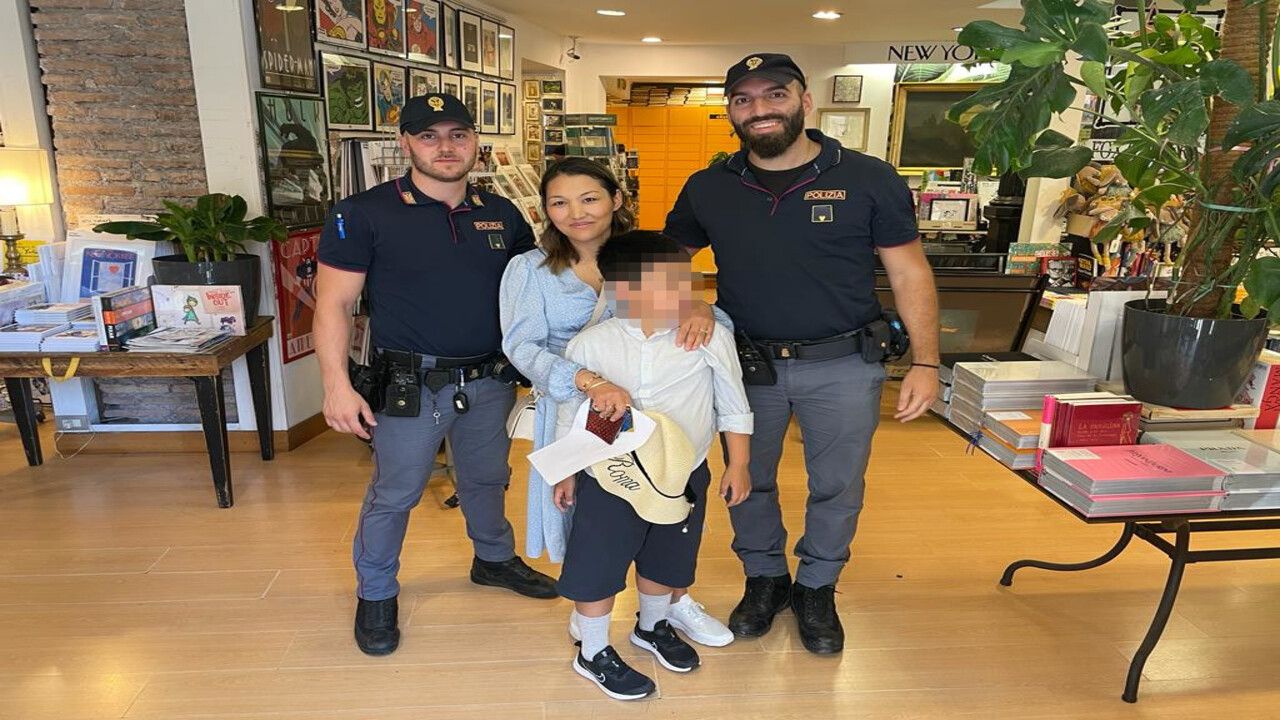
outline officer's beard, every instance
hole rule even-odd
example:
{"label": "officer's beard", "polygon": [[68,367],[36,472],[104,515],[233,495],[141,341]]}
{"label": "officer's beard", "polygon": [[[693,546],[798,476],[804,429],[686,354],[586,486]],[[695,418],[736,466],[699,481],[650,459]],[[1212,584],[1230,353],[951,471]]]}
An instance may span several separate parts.
{"label": "officer's beard", "polygon": [[476,160],[474,152],[469,161],[463,159],[457,170],[447,173],[435,168],[411,153],[411,160],[414,167],[420,174],[439,182],[450,183],[465,179],[473,168]]}
{"label": "officer's beard", "polygon": [[[748,150],[758,157],[768,159],[781,155],[791,147],[804,131],[805,112],[802,105],[791,115],[775,114],[752,117],[741,124],[733,123],[735,131]],[[748,128],[751,124],[763,120],[778,120],[782,122],[782,131],[761,136],[753,136]]]}

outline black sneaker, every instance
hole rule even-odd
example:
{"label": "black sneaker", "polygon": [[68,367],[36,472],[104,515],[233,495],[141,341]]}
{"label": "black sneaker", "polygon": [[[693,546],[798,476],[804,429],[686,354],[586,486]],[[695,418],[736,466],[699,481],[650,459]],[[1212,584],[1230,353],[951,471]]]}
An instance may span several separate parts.
{"label": "black sneaker", "polygon": [[[576,653],[573,668],[575,672],[593,682],[609,697],[619,700],[634,700],[641,699],[655,692],[656,686],[650,678],[636,671],[624,662],[610,645],[589,661],[583,658],[580,651]],[[581,648],[581,642],[575,644]]]}
{"label": "black sneaker", "polygon": [[505,562],[491,562],[474,558],[470,576],[472,582],[481,585],[505,588],[528,597],[540,599],[553,599],[559,597],[554,579],[528,566],[518,555]]}
{"label": "black sneaker", "polygon": [[392,597],[384,600],[374,601],[358,599],[354,630],[355,639],[360,650],[366,654],[376,656],[389,655],[397,649],[400,635],[397,625],[398,613],[397,597]]}
{"label": "black sneaker", "polygon": [[829,585],[814,589],[797,583],[793,586],[792,599],[792,608],[797,619],[801,641],[807,650],[816,654],[832,654],[842,652],[845,635],[834,602],[835,585]]}
{"label": "black sneaker", "polygon": [[729,629],[739,636],[746,637],[757,637],[766,634],[770,629],[775,615],[786,608],[791,598],[791,579],[789,574],[778,576],[747,577],[743,598],[731,613],[728,624]]}
{"label": "black sneaker", "polygon": [[653,631],[645,631],[637,624],[629,638],[632,644],[652,653],[663,667],[674,672],[687,673],[699,667],[700,659],[695,649],[677,635],[666,619],[656,622]]}

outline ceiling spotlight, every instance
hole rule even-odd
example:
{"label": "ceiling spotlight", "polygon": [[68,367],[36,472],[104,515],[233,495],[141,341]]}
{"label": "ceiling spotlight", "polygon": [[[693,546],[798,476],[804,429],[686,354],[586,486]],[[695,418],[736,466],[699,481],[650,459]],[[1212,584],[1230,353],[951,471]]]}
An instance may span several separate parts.
{"label": "ceiling spotlight", "polygon": [[641,42],[648,43],[661,43],[663,38],[653,36],[642,37]]}
{"label": "ceiling spotlight", "polygon": [[821,20],[835,20],[842,17],[842,13],[831,10],[825,10],[813,13],[812,17]]}
{"label": "ceiling spotlight", "polygon": [[596,11],[596,13],[603,16],[614,17],[621,17],[626,15],[626,11],[616,10],[600,9]]}
{"label": "ceiling spotlight", "polygon": [[299,11],[306,9],[304,6],[297,4],[297,0],[284,0],[283,2],[279,2],[275,5],[275,9],[285,12]]}

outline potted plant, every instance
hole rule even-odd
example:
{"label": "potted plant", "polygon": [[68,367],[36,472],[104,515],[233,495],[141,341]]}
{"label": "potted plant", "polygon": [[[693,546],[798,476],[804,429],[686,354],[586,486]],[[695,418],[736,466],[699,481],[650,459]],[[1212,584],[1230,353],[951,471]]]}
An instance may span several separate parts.
{"label": "potted plant", "polygon": [[287,230],[282,223],[267,217],[257,217],[246,221],[247,205],[243,197],[214,193],[198,197],[191,206],[165,201],[166,212],[159,213],[153,221],[124,221],[103,223],[93,227],[94,231],[123,235],[132,239],[175,242],[182,250],[182,254],[159,256],[153,260],[154,275],[159,284],[218,285],[239,285],[242,290],[247,324],[255,321],[261,290],[260,258],[247,252],[248,242],[284,241]]}
{"label": "potted plant", "polygon": [[[1115,164],[1131,189],[1117,213],[1093,238],[1106,243],[1120,233],[1182,226],[1159,214],[1175,195],[1185,197],[1189,224],[1174,270],[1168,301],[1138,300],[1125,306],[1122,355],[1126,388],[1140,400],[1179,407],[1206,408],[1230,405],[1265,342],[1268,315],[1280,318],[1280,257],[1270,256],[1267,238],[1280,238],[1280,102],[1267,86],[1280,70],[1280,34],[1274,30],[1278,0],[1229,0],[1222,33],[1215,33],[1195,11],[1210,0],[1181,0],[1178,14],[1148,12],[1154,3],[1138,0],[1138,28],[1129,32],[1113,19],[1113,3],[1097,0],[1024,0],[1021,27],[1007,27],[985,20],[967,24],[958,41],[975,49],[978,62],[1000,61],[1012,66],[1007,80],[984,88],[951,109],[950,118],[968,128],[976,143],[975,171],[991,175],[1013,170],[1024,175],[1065,179],[1090,163],[1093,150],[1048,127],[1053,116],[1081,106],[1087,92],[1098,99],[1085,113],[1110,119],[1125,128],[1116,141]],[[1239,306],[1234,303],[1236,288],[1242,284],[1249,295]]]}

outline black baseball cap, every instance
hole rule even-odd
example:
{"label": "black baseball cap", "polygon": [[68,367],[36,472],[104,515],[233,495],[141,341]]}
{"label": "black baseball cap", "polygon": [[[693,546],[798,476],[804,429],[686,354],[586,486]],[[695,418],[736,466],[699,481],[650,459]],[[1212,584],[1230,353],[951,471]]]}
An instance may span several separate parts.
{"label": "black baseball cap", "polygon": [[798,81],[803,89],[807,84],[803,72],[788,55],[776,53],[758,53],[747,56],[727,70],[725,81],[725,93],[730,94],[736,84],[745,79],[759,77],[771,80],[784,86],[793,80]]}
{"label": "black baseball cap", "polygon": [[400,126],[401,133],[417,134],[437,123],[445,121],[454,121],[473,129],[475,128],[475,121],[465,105],[457,98],[452,95],[441,93],[432,93],[410,98],[406,101],[401,113]]}

